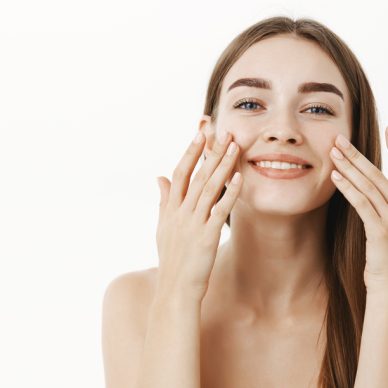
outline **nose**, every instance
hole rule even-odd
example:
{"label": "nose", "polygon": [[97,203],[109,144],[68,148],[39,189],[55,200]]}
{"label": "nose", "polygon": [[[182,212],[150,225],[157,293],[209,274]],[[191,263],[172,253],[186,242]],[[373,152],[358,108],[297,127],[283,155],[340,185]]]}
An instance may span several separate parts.
{"label": "nose", "polygon": [[300,131],[296,128],[298,124],[296,120],[295,121],[288,117],[283,120],[279,120],[264,131],[263,136],[266,142],[272,142],[276,141],[287,144],[287,143],[294,144],[300,144],[304,141]]}
{"label": "nose", "polygon": [[266,142],[273,142],[277,141],[281,143],[288,144],[286,143],[293,144],[301,144],[302,142],[302,137],[299,133],[285,129],[279,129],[277,130],[272,130],[268,131],[264,134],[264,138]]}

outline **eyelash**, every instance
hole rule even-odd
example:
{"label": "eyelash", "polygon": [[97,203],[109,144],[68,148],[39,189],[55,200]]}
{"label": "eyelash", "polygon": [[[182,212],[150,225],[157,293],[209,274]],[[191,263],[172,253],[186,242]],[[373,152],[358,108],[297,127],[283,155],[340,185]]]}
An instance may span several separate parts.
{"label": "eyelash", "polygon": [[[320,105],[313,105],[309,107],[305,110],[310,109],[317,108],[321,109],[325,111],[325,113],[312,113],[314,114],[319,115],[326,114],[334,116],[334,112],[331,111],[331,110],[324,106]],[[263,106],[256,101],[251,99],[242,99],[244,100],[240,100],[233,105],[234,108],[237,108],[244,104],[249,103],[254,103],[252,104]],[[244,110],[248,110],[249,112],[249,108]]]}

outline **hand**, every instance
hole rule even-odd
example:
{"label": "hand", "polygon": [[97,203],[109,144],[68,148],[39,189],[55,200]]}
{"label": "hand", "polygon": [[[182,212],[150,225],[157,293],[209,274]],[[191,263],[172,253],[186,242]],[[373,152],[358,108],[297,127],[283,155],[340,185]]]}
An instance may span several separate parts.
{"label": "hand", "polygon": [[236,145],[235,152],[231,155],[225,154],[231,139],[229,132],[224,145],[217,141],[190,184],[190,177],[201,155],[205,144],[203,134],[200,143],[192,142],[189,146],[173,173],[172,183],[165,177],[158,178],[161,194],[158,226],[156,235],[159,257],[159,266],[157,292],[168,295],[172,292],[184,293],[202,300],[207,290],[220,239],[222,226],[235,203],[242,185],[241,174],[238,184],[230,183],[221,200],[215,205],[227,180],[229,179],[237,158],[240,148]]}
{"label": "hand", "polygon": [[[366,235],[366,264],[364,274],[364,279],[367,290],[378,290],[382,289],[388,292],[388,180],[376,166],[375,166],[350,143],[341,145],[341,138],[346,140],[343,136],[339,135],[335,143],[339,150],[334,147],[336,151],[342,150],[343,159],[337,159],[332,149],[330,156],[338,169],[342,178],[339,180],[335,180],[335,169],[332,173],[332,181],[356,210],[361,218],[364,224]],[[385,133],[387,149],[388,147],[388,126]]]}

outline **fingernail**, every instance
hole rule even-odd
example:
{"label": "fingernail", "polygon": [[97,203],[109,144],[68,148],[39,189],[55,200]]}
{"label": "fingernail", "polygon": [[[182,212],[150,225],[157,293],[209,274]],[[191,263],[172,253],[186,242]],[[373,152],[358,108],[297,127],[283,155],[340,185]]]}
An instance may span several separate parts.
{"label": "fingernail", "polygon": [[238,184],[238,183],[240,180],[241,174],[238,172],[236,172],[233,177],[231,182],[234,184]]}
{"label": "fingernail", "polygon": [[231,155],[235,152],[236,148],[236,144],[233,142],[231,142],[227,150],[227,155]]}
{"label": "fingernail", "polygon": [[344,159],[343,154],[335,147],[333,147],[331,151],[333,156],[338,159],[340,159],[338,160]]}
{"label": "fingernail", "polygon": [[342,179],[342,175],[338,172],[335,170],[333,170],[332,173],[333,178],[336,180],[340,180]]}

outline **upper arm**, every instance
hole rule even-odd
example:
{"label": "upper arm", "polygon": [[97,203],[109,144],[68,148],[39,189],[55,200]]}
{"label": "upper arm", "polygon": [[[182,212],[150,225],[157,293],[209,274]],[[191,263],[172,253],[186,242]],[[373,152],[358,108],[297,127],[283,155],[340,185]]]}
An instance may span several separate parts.
{"label": "upper arm", "polygon": [[130,388],[134,387],[137,377],[137,373],[139,369],[146,330],[146,326],[150,295],[149,290],[149,283],[148,270],[129,273],[122,275],[112,281],[108,286],[105,292],[103,303],[102,324],[102,346],[106,388]]}

